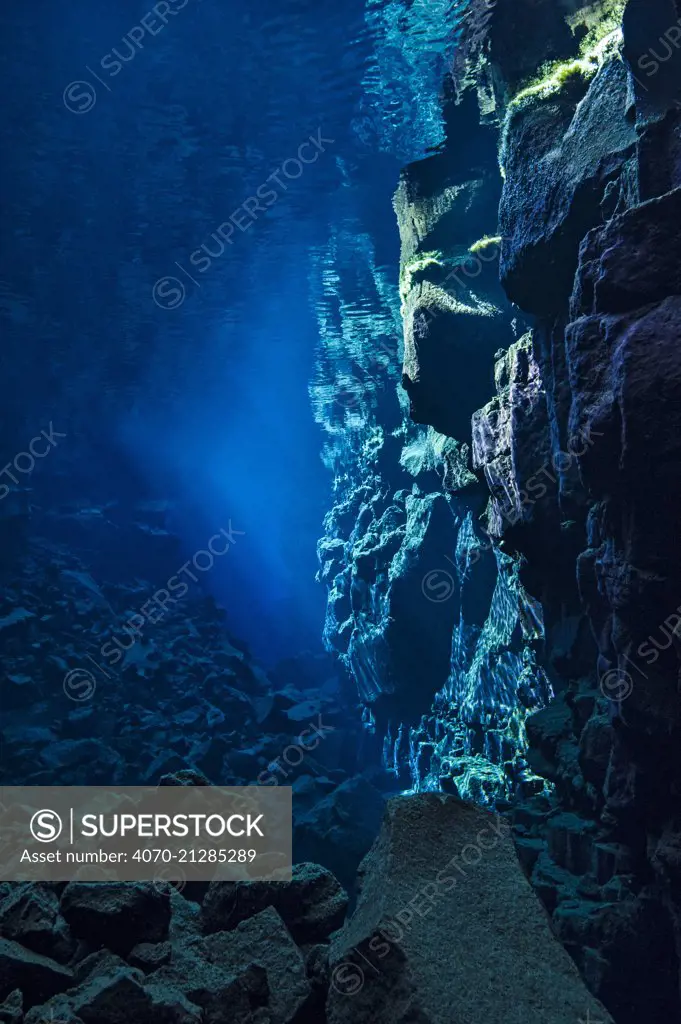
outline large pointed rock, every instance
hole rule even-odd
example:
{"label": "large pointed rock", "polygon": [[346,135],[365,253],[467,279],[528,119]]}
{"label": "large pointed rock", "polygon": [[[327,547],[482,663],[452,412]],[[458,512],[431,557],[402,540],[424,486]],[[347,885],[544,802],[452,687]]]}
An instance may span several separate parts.
{"label": "large pointed rock", "polygon": [[356,912],[333,941],[330,955],[331,985],[327,1006],[328,1024],[351,1024],[366,1020],[376,1024],[526,1024],[543,1021],[553,1024],[576,1024],[580,1020],[612,1024],[612,1018],[585,987],[572,960],[552,934],[545,911],[524,876],[503,819],[451,797],[430,793],[392,799],[388,806],[381,833],[362,865],[363,885]]}

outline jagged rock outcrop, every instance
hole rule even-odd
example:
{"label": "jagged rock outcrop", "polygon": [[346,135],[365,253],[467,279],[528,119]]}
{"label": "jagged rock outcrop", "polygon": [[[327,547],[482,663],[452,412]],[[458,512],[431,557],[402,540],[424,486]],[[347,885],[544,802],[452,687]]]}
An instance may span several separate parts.
{"label": "jagged rock outcrop", "polygon": [[59,898],[49,884],[22,884],[15,887],[0,904],[0,932],[3,937],[17,942],[36,953],[43,955],[63,964],[68,964],[75,950],[76,943],[69,927],[61,912]]}
{"label": "jagged rock outcrop", "polygon": [[362,866],[362,889],[357,909],[331,944],[330,963],[332,981],[327,1006],[329,1024],[369,1020],[378,1024],[520,1024],[536,1018],[559,1024],[572,1024],[581,1018],[609,1022],[613,1019],[585,988],[572,961],[552,934],[544,911],[519,867],[504,819],[441,794],[430,793],[392,799],[379,837]]}
{"label": "jagged rock outcrop", "polygon": [[[678,1012],[677,976],[681,947],[676,799],[680,768],[671,750],[678,736],[679,549],[675,542],[679,367],[675,341],[679,320],[677,128],[681,106],[676,5],[669,0],[562,4],[501,0],[491,5],[469,4],[468,54],[459,65],[459,106],[445,89],[446,139],[436,154],[405,168],[395,200],[402,245],[403,380],[412,420],[428,428],[421,437],[380,404],[372,433],[363,434],[362,455],[371,470],[336,506],[320,549],[322,575],[331,589],[326,641],[346,659],[368,708],[366,722],[384,742],[386,764],[410,785],[434,784],[484,802],[511,797],[518,855],[585,978],[621,1023]],[[425,673],[414,674],[414,637],[403,609],[415,604],[417,575],[424,571],[427,622],[413,611],[413,625],[434,644]],[[415,473],[419,488],[407,500],[389,466],[402,439],[402,466]],[[443,495],[451,514],[445,534],[423,518]],[[443,559],[428,567],[427,540],[442,543]],[[445,641],[451,648],[448,676],[443,682]],[[497,142],[504,183],[495,175]],[[500,265],[492,258],[498,238]]]}
{"label": "jagged rock outcrop", "polygon": [[[480,529],[486,496],[479,465],[472,459],[471,417],[481,396],[488,396],[493,382],[495,358],[514,342],[519,324],[498,281],[498,262],[501,240],[496,233],[496,209],[502,186],[497,168],[495,132],[480,124],[478,105],[471,93],[456,107],[446,88],[444,112],[448,139],[440,152],[404,169],[394,202],[401,238],[401,287],[404,340],[403,385],[409,396],[411,418],[448,439],[441,447],[449,466],[458,463],[458,471],[442,472],[443,489],[456,513],[455,536],[449,552],[424,578],[424,595],[433,605],[451,598],[454,610],[448,685],[438,687],[437,700],[427,707],[428,690],[420,689],[422,723],[407,736],[390,735],[396,757],[413,761],[416,780],[437,779],[448,789],[484,800],[536,785],[523,760],[522,720],[527,708],[541,706],[548,696],[547,682],[535,665],[533,643],[542,635],[542,623],[517,576],[517,568],[501,551],[493,552],[492,531]],[[444,632],[447,621],[440,617],[439,629]],[[517,690],[523,689],[524,702],[519,701]]]}
{"label": "jagged rock outcrop", "polygon": [[613,211],[619,201],[626,203],[628,181],[622,172],[635,151],[636,133],[628,113],[630,105],[629,81],[625,65],[617,57],[605,62],[591,83],[577,74],[543,102],[530,97],[511,106],[506,116],[501,157],[506,175],[499,215],[499,231],[503,238],[499,276],[509,298],[530,314],[550,315],[560,309],[566,294],[571,291],[577,265],[579,246],[585,234],[602,217],[601,204],[607,203]]}
{"label": "jagged rock outcrop", "polygon": [[[620,1023],[679,1015],[678,977],[681,948],[677,849],[681,824],[675,810],[681,779],[681,765],[675,753],[681,724],[678,690],[681,547],[676,542],[675,511],[679,503],[681,363],[678,356],[679,306],[679,171],[675,151],[681,104],[681,61],[673,31],[679,14],[671,3],[630,0],[623,15],[624,40],[616,34],[600,49],[596,73],[557,76],[510,103],[503,130],[504,186],[500,208],[501,280],[510,298],[536,317],[532,332],[497,364],[497,396],[474,416],[473,463],[484,471],[492,497],[487,526],[508,553],[521,559],[521,579],[544,613],[545,641],[541,656],[557,695],[551,704],[527,720],[530,766],[555,786],[553,794],[518,805],[513,815],[520,858],[552,915],[554,927],[589,983]],[[496,70],[504,78],[504,51],[496,47]],[[508,80],[512,84],[516,65],[510,54]]]}
{"label": "jagged rock outcrop", "polygon": [[[492,392],[495,358],[513,343],[523,326],[498,283],[497,206],[501,192],[494,128],[480,125],[478,105],[472,93],[457,106],[448,83],[443,92],[443,120],[446,136],[437,152],[404,168],[394,201],[401,238],[399,326],[404,340],[393,348],[402,363],[402,399],[393,401],[397,364],[383,333],[387,316],[371,315],[376,329],[373,357],[340,303],[341,334],[327,312],[341,298],[338,283],[345,271],[341,249],[325,272],[325,303],[320,306],[328,374],[335,373],[334,386],[314,389],[320,419],[333,439],[328,451],[336,482],[336,504],[325,520],[325,536],[319,544],[320,578],[330,590],[324,639],[349,668],[365,707],[364,720],[397,783],[417,789],[435,784],[484,801],[543,788],[524,759],[524,718],[528,709],[541,707],[550,695],[550,684],[536,663],[536,648],[543,631],[540,610],[524,590],[516,562],[494,546],[494,531],[480,524],[488,496],[480,466],[472,463],[471,415]],[[351,398],[341,416],[325,400]],[[351,357],[354,363],[352,378],[342,372]],[[378,272],[372,267],[372,282],[381,295]]]}
{"label": "jagged rock outcrop", "polygon": [[[385,760],[402,780],[468,794],[483,802],[510,796],[516,851],[564,944],[619,1023],[678,1016],[681,949],[679,818],[674,809],[681,786],[678,697],[681,551],[675,539],[679,454],[678,265],[680,70],[677,4],[670,0],[551,3],[499,0],[492,5],[469,4],[468,52],[459,66],[462,104],[445,103],[446,140],[436,154],[405,168],[395,201],[402,241],[403,380],[413,421],[428,427],[421,437],[392,414],[361,441],[372,470],[335,508],[320,554],[331,597],[326,640],[347,659],[369,709],[365,720],[385,741]],[[403,580],[390,571],[412,532],[419,573],[425,533],[414,530],[434,494],[445,495],[456,540],[423,591],[427,599],[451,596],[458,610],[431,617],[430,629],[452,640],[449,676],[437,692],[414,682],[405,616],[382,616]],[[389,467],[401,438],[403,467],[415,469],[419,488],[411,507],[420,513],[410,524]],[[498,223],[495,210],[496,138],[503,174]],[[495,237],[501,242],[500,289],[495,262],[484,260]],[[394,658],[404,637],[407,658]]]}
{"label": "jagged rock outcrop", "polygon": [[464,151],[452,139],[442,152],[404,169],[394,201],[401,238],[401,283],[404,342],[403,386],[409,396],[411,419],[434,427],[438,432],[462,440],[468,440],[471,415],[488,389],[490,360],[493,352],[513,338],[507,304],[499,286],[497,270],[498,243],[482,229],[498,202],[499,182],[494,169],[495,141],[493,132],[480,126],[476,102],[469,95],[449,131],[467,139]]}
{"label": "jagged rock outcrop", "polygon": [[76,938],[87,941],[95,948],[105,944],[115,952],[129,952],[131,948],[141,942],[161,942],[167,937],[171,911],[168,895],[152,884],[143,883],[133,884],[110,882],[74,882],[68,884],[61,895],[60,910]]}

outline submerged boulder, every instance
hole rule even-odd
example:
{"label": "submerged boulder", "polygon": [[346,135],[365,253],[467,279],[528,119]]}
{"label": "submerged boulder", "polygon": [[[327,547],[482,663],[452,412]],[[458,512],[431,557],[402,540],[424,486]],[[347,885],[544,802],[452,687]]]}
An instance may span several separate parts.
{"label": "submerged boulder", "polygon": [[202,904],[202,917],[204,930],[207,934],[235,928],[241,922],[270,907],[279,913],[295,941],[300,944],[318,943],[327,939],[330,934],[342,925],[348,905],[348,895],[332,873],[318,864],[304,863],[294,865],[291,882],[265,881],[241,882],[212,882]]}
{"label": "submerged boulder", "polygon": [[21,990],[17,989],[10,993],[0,1007],[0,1024],[21,1024],[23,1017],[23,998]]}
{"label": "submerged boulder", "polygon": [[380,836],[362,865],[363,886],[355,913],[331,944],[331,986],[327,1004],[328,1024],[350,1024],[363,1019],[379,1024],[522,1024],[541,1019],[556,1024],[574,1024],[582,1018],[612,1024],[612,1018],[585,987],[572,960],[553,936],[545,912],[519,866],[505,820],[451,797],[430,793],[390,800]]}
{"label": "submerged boulder", "polygon": [[150,883],[88,882],[71,882],[64,891],[61,900],[61,910],[76,937],[81,938],[97,946],[105,946],[117,952],[126,953],[139,942],[161,942],[167,938],[171,914],[170,898],[166,892]]}
{"label": "submerged boulder", "polygon": [[30,1006],[41,1002],[55,994],[68,988],[74,976],[69,969],[44,956],[32,952],[16,942],[0,938],[0,999],[4,999],[17,989],[22,991],[27,1002]]}
{"label": "submerged boulder", "polygon": [[267,1007],[271,1024],[290,1024],[310,995],[311,989],[307,977],[303,957],[279,915],[271,906],[228,931],[222,931],[178,945],[173,950],[171,962],[154,973],[148,981],[160,990],[165,987],[182,992],[192,1002],[204,1009],[205,1021],[220,1024],[225,1018],[225,1006],[230,1008],[230,1021],[251,1024],[250,1013],[259,1007]]}
{"label": "submerged boulder", "polygon": [[385,804],[382,794],[362,776],[357,776],[340,785],[327,797],[319,802],[309,811],[297,818],[294,824],[294,859],[320,862],[330,869],[348,890],[353,885],[357,868],[376,837],[384,810]]}
{"label": "submerged boulder", "polygon": [[68,963],[74,951],[75,943],[70,934],[69,927],[60,912],[58,895],[49,885],[41,883],[32,883],[18,885],[0,904],[0,931],[5,938],[14,940],[29,949],[62,963]]}

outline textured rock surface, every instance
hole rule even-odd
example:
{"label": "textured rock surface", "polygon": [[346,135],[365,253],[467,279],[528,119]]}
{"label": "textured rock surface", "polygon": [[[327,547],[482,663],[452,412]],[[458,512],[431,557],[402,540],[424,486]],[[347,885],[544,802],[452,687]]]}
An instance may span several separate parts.
{"label": "textured rock surface", "polygon": [[[298,866],[295,881],[271,887],[252,883],[248,899],[243,898],[244,886],[215,885],[205,897],[204,910],[174,889],[165,892],[170,914],[167,942],[140,942],[122,956],[112,952],[108,942],[92,953],[90,943],[81,941],[74,950],[69,969],[8,940],[0,940],[0,1020],[5,1024],[46,1024],[53,1021],[68,1024],[225,1024],[321,1024],[330,980],[328,965],[328,937],[343,923],[348,898],[336,879],[316,863]],[[138,899],[139,886],[128,883],[130,906]],[[275,901],[291,925],[296,940],[273,905]],[[120,938],[112,928],[113,945],[121,948]],[[235,908],[237,920],[226,920]],[[232,889],[235,899],[227,899],[227,889]],[[210,930],[221,925],[230,930]]]}
{"label": "textured rock surface", "polygon": [[303,957],[276,911],[270,907],[239,924],[233,931],[222,931],[175,947],[171,964],[158,970],[152,977],[154,986],[176,988],[185,993],[190,1000],[203,1007],[208,1020],[218,1021],[222,1006],[233,1003],[235,1012],[245,1014],[260,1005],[267,1005],[273,1024],[289,1024],[311,994]]}
{"label": "textured rock surface", "polygon": [[[676,542],[678,402],[678,208],[679,52],[673,36],[678,14],[669,0],[556,4],[502,0],[468,4],[462,38],[470,50],[453,74],[477,89],[455,107],[444,88],[447,139],[434,156],[405,167],[395,200],[402,245],[401,294],[403,380],[413,421],[428,427],[419,435],[383,401],[352,454],[368,471],[327,518],[327,535],[320,545],[321,578],[330,586],[326,643],[344,659],[360,691],[369,733],[384,744],[384,764],[405,788],[438,787],[511,809],[518,855],[583,976],[621,1024],[679,1013],[678,819],[674,812],[680,770],[670,751],[679,734],[678,692],[679,550]],[[404,443],[400,462],[418,481],[410,496],[393,469],[398,436]],[[494,194],[499,187],[493,141],[499,141],[504,178],[497,224]],[[482,236],[501,239],[500,290],[490,244]],[[424,635],[431,649],[421,669],[413,655]],[[534,317],[531,329],[515,318],[509,299]],[[443,495],[452,519],[433,519]],[[415,605],[419,573],[426,607]],[[651,73],[650,53],[666,55]],[[445,681],[443,647],[452,650]],[[623,43],[616,24],[625,6]]]}
{"label": "textured rock surface", "polygon": [[21,990],[17,989],[8,995],[4,1002],[0,1006],[0,1021],[3,1024],[21,1024],[23,1018],[23,998]]}
{"label": "textured rock surface", "polygon": [[0,931],[3,937],[14,940],[31,950],[65,964],[69,961],[75,949],[75,943],[65,920],[60,911],[59,898],[56,892],[47,885],[22,884],[16,887],[5,899],[0,901]]}
{"label": "textured rock surface", "polygon": [[410,400],[410,413],[414,422],[429,424],[441,433],[468,442],[471,415],[489,390],[491,357],[501,345],[510,343],[512,335],[507,303],[497,280],[498,243],[479,245],[499,197],[499,181],[494,171],[495,141],[493,132],[478,124],[477,105],[470,95],[457,110],[456,121],[449,126],[450,136],[466,137],[466,148],[457,147],[452,137],[443,152],[405,168],[394,201],[401,238],[401,281],[404,352],[402,382]]}
{"label": "textured rock surface", "polygon": [[132,884],[109,882],[71,882],[62,893],[60,907],[76,938],[85,939],[95,947],[106,946],[117,952],[127,952],[139,942],[161,942],[167,937],[171,914],[169,895],[159,887],[149,883]]}
{"label": "textured rock surface", "polygon": [[[622,61],[612,50],[595,76],[569,75],[549,94],[534,90],[513,107],[503,127],[501,221],[496,223],[496,133],[480,129],[472,94],[444,111],[448,138],[437,154],[406,168],[396,201],[403,243],[402,303],[369,237],[337,229],[328,247],[334,262],[319,261],[319,324],[328,359],[312,391],[334,480],[334,501],[320,546],[320,577],[330,589],[326,641],[358,683],[367,729],[360,741],[324,687],[311,715],[333,724],[299,766],[296,745],[310,702],[295,678],[273,684],[227,636],[210,601],[191,608],[182,627],[164,622],[152,641],[129,646],[118,668],[135,699],[122,706],[118,684],[99,688],[96,707],[55,706],[66,674],[147,596],[115,575],[116,547],[102,508],[51,516],[58,543],[29,551],[28,583],[5,571],[0,621],[6,668],[1,677],[3,782],[154,782],[296,782],[298,848],[335,866],[349,886],[382,808],[382,795],[355,773],[381,753],[397,787],[443,787],[511,811],[518,856],[548,910],[556,933],[620,1024],[679,1019],[681,845],[678,695],[681,557],[676,539],[679,498],[679,143],[678,61],[672,53],[650,77],[646,60],[678,17],[673,0],[628,0]],[[21,1016],[11,990],[22,985],[30,1024],[50,1017],[78,1022],[219,1020],[226,1002],[235,1020],[266,1022],[273,976],[282,992],[275,1013],[317,1023],[330,979],[334,1012],[351,1018],[359,1004],[335,999],[352,974],[329,974],[325,945],[298,952],[271,914],[242,932],[254,953],[227,970],[235,938],[201,937],[199,908],[183,900],[170,921],[135,922],[133,940],[154,939],[130,951],[116,909],[89,915],[48,891],[35,898],[0,886],[2,1015]],[[502,120],[508,100],[548,60],[574,58],[583,32],[563,17],[585,5],[514,0],[478,1],[486,30],[478,96],[486,121]],[[401,940],[387,944],[385,988],[397,1013],[424,1024]],[[144,523],[124,539],[140,562],[153,536],[152,580],[175,570],[173,537],[157,523]],[[13,492],[1,510],[6,547],[11,548],[31,512],[27,495]],[[58,541],[107,551],[101,589]],[[359,282],[371,315],[348,312],[343,285]],[[486,235],[503,236],[502,295]],[[123,961],[86,953],[108,939],[106,922]],[[267,970],[258,964],[267,932],[279,959]],[[507,298],[537,317],[527,336]],[[415,426],[396,388],[401,362]],[[408,906],[397,923],[405,933],[418,912]],[[279,985],[284,963],[294,980],[291,992]],[[31,702],[30,726],[15,714]]]}
{"label": "textured rock surface", "polygon": [[67,989],[72,979],[72,971],[48,958],[32,952],[14,941],[0,938],[0,998],[5,998],[17,989],[21,990],[28,1005],[43,1002],[55,993]]}
{"label": "textured rock surface", "polygon": [[[91,519],[71,509],[45,516],[37,512],[21,532],[22,565],[15,560],[0,564],[1,592],[0,621],[25,604],[24,613],[3,631],[4,671],[0,676],[2,759],[0,770],[5,784],[73,784],[157,784],[164,775],[193,772],[213,783],[248,784],[272,774],[283,785],[314,763],[321,775],[336,771],[351,774],[356,770],[359,727],[342,709],[339,672],[329,658],[301,657],[296,665],[266,674],[226,628],[224,615],[211,598],[187,594],[180,615],[151,620],[136,635],[129,625],[130,618],[157,590],[156,580],[167,579],[179,563],[178,541],[165,529],[170,511],[134,510],[150,542],[144,554],[117,523],[124,511],[110,508],[111,523],[100,508],[93,510]],[[91,672],[90,692],[69,691],[68,672]],[[292,753],[286,762],[282,755],[304,732],[308,753],[302,764]],[[31,693],[31,722],[23,713],[27,686]],[[4,520],[0,519],[0,542],[7,543]],[[128,579],[120,568],[129,563],[135,567]],[[19,707],[11,695],[21,689]],[[118,697],[118,686],[124,689],[126,701]],[[107,673],[117,686],[107,686]]]}
{"label": "textured rock surface", "polygon": [[332,873],[314,863],[294,864],[291,883],[265,882],[211,883],[202,905],[203,930],[206,934],[234,928],[242,921],[269,907],[274,908],[279,914],[296,942],[300,944],[324,942],[344,921],[348,903],[348,896]]}
{"label": "textured rock surface", "polygon": [[627,113],[629,95],[627,69],[617,57],[605,63],[589,87],[581,81],[577,90],[568,87],[545,101],[524,104],[509,114],[503,158],[506,177],[500,209],[500,233],[503,237],[501,280],[510,299],[529,312],[540,315],[553,313],[572,287],[580,243],[586,233],[601,216],[600,206],[609,183],[621,182],[623,168],[633,153],[637,135]]}
{"label": "textured rock surface", "polygon": [[[509,297],[539,316],[521,352],[512,349],[497,365],[497,396],[474,416],[474,463],[484,470],[492,498],[487,524],[507,552],[521,558],[521,580],[543,612],[546,639],[541,655],[556,693],[552,704],[527,718],[528,763],[556,788],[513,809],[514,831],[520,858],[553,918],[554,927],[589,983],[620,1024],[679,1016],[679,895],[676,850],[680,825],[675,805],[681,778],[676,754],[680,724],[678,697],[681,550],[677,542],[681,368],[678,352],[680,279],[678,137],[681,100],[678,53],[665,33],[679,15],[666,0],[644,4],[630,0],[624,16],[624,58],[612,51],[590,83],[578,81],[545,96],[535,92],[506,119],[504,146],[505,180],[500,210],[500,233],[504,235],[501,276]],[[668,56],[650,73],[652,51]]]}
{"label": "textured rock surface", "polygon": [[357,868],[371,845],[377,833],[384,810],[384,799],[380,792],[361,775],[345,782],[308,811],[302,813],[296,818],[294,843],[296,859],[303,861],[318,860],[328,866],[349,890],[353,885]]}
{"label": "textured rock surface", "polygon": [[[400,300],[398,327],[403,338],[394,355],[381,335],[387,317],[376,321],[372,379],[360,386],[344,421],[334,425],[333,463],[338,487],[336,506],[326,519],[326,536],[319,544],[320,578],[330,588],[325,642],[346,664],[363,702],[368,741],[401,788],[443,787],[483,801],[543,787],[523,760],[523,722],[527,709],[543,706],[551,689],[536,662],[536,645],[543,626],[520,581],[517,565],[495,546],[480,521],[488,497],[481,472],[471,463],[471,414],[492,392],[496,356],[513,343],[520,327],[498,281],[499,240],[495,223],[500,189],[494,130],[480,125],[478,106],[472,94],[456,107],[445,84],[443,114],[448,138],[436,154],[405,167],[394,200],[401,240]],[[400,358],[411,419],[423,426],[418,431],[406,421],[405,401],[389,405]],[[355,338],[353,322],[344,320],[343,341]],[[367,353],[357,345],[356,362],[366,370]],[[337,342],[325,320],[328,349]],[[375,404],[377,380],[387,395]],[[524,701],[517,698],[519,677]]]}
{"label": "textured rock surface", "polygon": [[[570,958],[551,933],[544,910],[519,867],[507,826],[501,818],[437,793],[392,799],[379,838],[364,862],[362,890],[356,912],[333,941],[330,962],[333,979],[327,1009],[330,1024],[367,1020],[381,1024],[404,1024],[417,1021],[432,1024],[520,1024],[533,1019],[570,1024],[580,1019],[613,1020],[587,990]],[[361,979],[361,987],[352,993],[350,984]]]}

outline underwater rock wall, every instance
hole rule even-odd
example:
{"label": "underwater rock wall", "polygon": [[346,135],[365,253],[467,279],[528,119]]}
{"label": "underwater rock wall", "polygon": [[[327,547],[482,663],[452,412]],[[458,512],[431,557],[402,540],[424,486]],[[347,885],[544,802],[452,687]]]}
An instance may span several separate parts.
{"label": "underwater rock wall", "polygon": [[[523,721],[527,709],[541,707],[551,696],[548,680],[536,663],[533,643],[542,636],[541,611],[531,606],[518,577],[517,564],[496,546],[481,521],[488,495],[482,475],[473,472],[471,416],[493,387],[495,357],[512,348],[521,326],[499,284],[498,263],[501,239],[496,235],[496,213],[502,186],[496,163],[496,132],[480,124],[479,107],[472,92],[457,106],[447,94],[444,111],[448,140],[439,153],[404,168],[394,202],[401,236],[401,288],[404,347],[402,383],[409,398],[411,419],[440,435],[450,470],[442,474],[442,490],[456,512],[454,550],[441,550],[440,573],[433,566],[422,582],[427,616],[445,595],[448,582],[455,608],[448,680],[410,740],[416,788],[442,787],[484,803],[543,788],[542,783],[527,770]],[[454,570],[443,576],[444,558]],[[522,700],[518,700],[518,679],[522,679]]]}
{"label": "underwater rock wall", "polygon": [[[542,3],[498,0],[462,39],[468,46],[443,97],[446,140],[434,154],[405,168],[394,200],[401,238],[402,388],[386,421],[384,405],[374,403],[371,435],[382,442],[354,462],[347,443],[341,494],[320,547],[322,575],[331,590],[326,644],[341,655],[357,683],[366,718],[401,786],[443,789],[510,811],[518,855],[566,948],[619,1024],[679,1016],[681,821],[675,807],[681,787],[678,702],[681,552],[677,538],[681,369],[678,340],[681,75],[678,68],[678,12],[671,2]],[[394,394],[396,378],[392,361],[384,371]],[[406,487],[397,463],[417,481]]]}
{"label": "underwater rock wall", "polygon": [[[506,552],[520,559],[520,580],[543,609],[546,638],[542,658],[557,694],[552,703],[527,719],[530,767],[556,786],[552,796],[517,805],[514,814],[518,850],[553,919],[554,926],[592,987],[620,1023],[679,1016],[678,974],[681,939],[679,905],[681,822],[676,809],[681,773],[679,757],[679,549],[678,535],[681,366],[678,343],[680,170],[678,156],[681,84],[673,43],[679,14],[669,4],[629,2],[623,15],[623,33],[610,33],[585,57],[575,38],[569,64],[551,69],[522,92],[514,81],[517,57],[498,42],[491,41],[486,79],[502,114],[500,155],[505,177],[500,207],[501,281],[509,299],[534,319],[532,330],[506,362],[522,363],[514,381],[473,416],[473,464],[484,472],[492,498],[488,527]],[[539,46],[536,67],[545,59]]]}
{"label": "underwater rock wall", "polygon": [[[317,418],[327,435],[324,458],[334,477],[334,506],[325,519],[325,534],[319,544],[320,574],[330,593],[324,638],[328,649],[340,657],[356,683],[366,725],[398,787],[420,790],[444,788],[483,803],[544,789],[524,760],[526,711],[545,705],[552,690],[536,660],[535,643],[542,634],[541,612],[521,587],[517,563],[498,548],[479,522],[489,496],[482,475],[472,472],[470,416],[493,388],[494,356],[512,344],[521,327],[498,282],[499,239],[494,235],[501,182],[497,168],[495,131],[481,127],[474,97],[456,108],[449,97],[442,113],[447,140],[435,154],[404,168],[394,202],[402,243],[399,292],[376,263],[369,237],[335,238],[320,256],[313,291],[322,342],[311,395]],[[362,280],[362,308],[344,297],[356,294],[357,280]]]}
{"label": "underwater rock wall", "polygon": [[[329,596],[324,638],[327,649],[339,656],[355,681],[377,757],[386,736],[429,706],[434,693],[447,682],[455,606],[450,600],[437,605],[433,616],[420,588],[428,569],[455,546],[456,514],[439,487],[445,457],[437,442],[409,422],[406,398],[398,383],[402,346],[399,334],[401,327],[397,287],[376,264],[371,239],[356,235],[332,240],[326,252],[320,253],[313,291],[322,342],[311,397],[316,417],[326,436],[323,458],[333,475],[334,504],[324,520],[324,535],[319,543],[320,581],[326,584]],[[411,785],[407,758],[398,761],[402,784]],[[363,281],[361,307],[348,297],[357,294],[357,278]]]}

